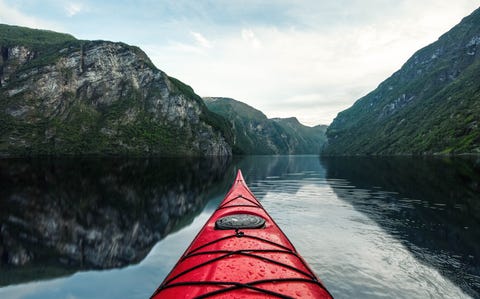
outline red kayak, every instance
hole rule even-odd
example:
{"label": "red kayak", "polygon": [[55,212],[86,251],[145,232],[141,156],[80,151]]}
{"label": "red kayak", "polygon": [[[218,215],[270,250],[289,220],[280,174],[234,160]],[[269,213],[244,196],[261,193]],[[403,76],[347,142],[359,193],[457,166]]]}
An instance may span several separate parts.
{"label": "red kayak", "polygon": [[166,278],[150,298],[332,298],[329,292],[308,266],[285,235],[254,196],[244,181],[241,171],[239,170],[232,188]]}

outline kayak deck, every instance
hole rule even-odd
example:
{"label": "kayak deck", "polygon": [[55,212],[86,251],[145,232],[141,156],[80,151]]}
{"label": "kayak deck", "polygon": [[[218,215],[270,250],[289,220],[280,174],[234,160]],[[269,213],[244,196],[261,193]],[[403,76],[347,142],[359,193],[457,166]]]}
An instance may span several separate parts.
{"label": "kayak deck", "polygon": [[209,219],[172,270],[152,296],[151,298],[332,298],[328,291],[311,270],[288,239],[254,196],[245,183],[240,169],[233,185],[217,209]]}

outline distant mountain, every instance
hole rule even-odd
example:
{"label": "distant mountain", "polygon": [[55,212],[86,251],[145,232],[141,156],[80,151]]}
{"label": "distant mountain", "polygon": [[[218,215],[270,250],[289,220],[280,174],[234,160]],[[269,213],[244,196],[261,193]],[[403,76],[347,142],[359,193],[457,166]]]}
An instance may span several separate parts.
{"label": "distant mountain", "polygon": [[288,136],[292,136],[292,141],[299,152],[318,154],[321,150],[327,139],[325,134],[328,127],[327,125],[319,125],[312,127],[306,126],[300,123],[296,117],[291,117],[289,118],[273,118],[272,120],[282,127]]}
{"label": "distant mountain", "polygon": [[82,41],[66,34],[0,24],[0,155],[88,154],[166,155],[171,156],[189,155],[194,156],[231,155],[232,132],[229,123],[223,118],[209,111],[202,100],[190,87],[158,70],[143,51],[133,46],[105,41]]}
{"label": "distant mountain", "polygon": [[234,152],[245,154],[319,154],[326,139],[325,134],[326,126],[322,126],[310,127],[302,125],[296,118],[291,118],[283,119],[279,118],[269,119],[260,111],[244,103],[229,98],[211,97],[203,98],[208,108],[212,111],[230,120],[234,133]]}
{"label": "distant mountain", "polygon": [[351,155],[430,154],[447,154],[480,153],[480,9],[477,9],[448,32],[441,36],[437,41],[418,51],[403,65],[401,69],[379,85],[377,89],[360,99],[350,108],[339,113],[327,131],[328,143],[324,155]]}

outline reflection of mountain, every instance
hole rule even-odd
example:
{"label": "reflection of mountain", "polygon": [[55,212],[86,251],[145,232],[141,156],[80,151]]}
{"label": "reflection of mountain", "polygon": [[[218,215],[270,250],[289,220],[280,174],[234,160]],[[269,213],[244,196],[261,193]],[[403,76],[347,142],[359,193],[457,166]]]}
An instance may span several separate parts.
{"label": "reflection of mountain", "polygon": [[[309,155],[301,155],[297,156],[247,156],[236,163],[236,167],[241,168],[247,182],[263,180],[268,177],[272,176],[276,176],[280,174],[287,175],[296,174],[296,179],[305,178],[309,172],[318,174],[319,171],[323,171],[318,160],[317,156]],[[293,185],[287,191],[295,194],[302,185]],[[270,191],[268,186],[264,186],[265,191]],[[287,192],[285,188],[282,192]]]}
{"label": "reflection of mountain", "polygon": [[358,210],[366,214],[399,240],[420,260],[436,268],[465,291],[475,297],[480,296],[480,248],[478,244],[480,237],[480,160],[468,159],[417,159],[396,157],[398,158],[322,158],[322,164],[327,168],[327,179],[347,179],[355,188],[343,188],[332,183],[332,187],[338,196],[351,204]]}
{"label": "reflection of mountain", "polygon": [[157,241],[179,227],[187,224],[203,207],[223,178],[228,166],[228,161],[213,160],[159,159],[71,159],[54,160],[0,160],[0,218],[1,222],[0,237],[0,285],[36,278],[59,275],[67,267],[71,272],[81,268],[107,268],[123,266],[142,260]]}

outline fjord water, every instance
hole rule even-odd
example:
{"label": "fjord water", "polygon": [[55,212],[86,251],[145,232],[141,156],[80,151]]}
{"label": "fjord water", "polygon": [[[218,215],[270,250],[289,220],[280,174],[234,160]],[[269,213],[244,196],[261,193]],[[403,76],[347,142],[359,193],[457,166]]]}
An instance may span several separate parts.
{"label": "fjord water", "polygon": [[[254,156],[225,161],[170,159],[71,159],[43,161],[31,160],[0,160],[1,239],[0,298],[148,298],[180,256],[228,190],[237,169],[241,169],[250,188],[336,298],[480,298],[480,158],[319,158],[315,156]],[[109,232],[118,235],[118,246],[128,247],[130,251],[104,255],[99,260],[91,256],[97,245],[112,249],[106,244],[84,244],[80,261],[75,256],[56,256],[53,248],[65,243],[75,247],[68,231],[57,237],[39,233],[28,235],[33,229],[24,227],[49,216],[76,220],[75,229],[94,230],[108,238]],[[32,260],[24,266],[14,267],[5,262],[13,245],[26,248]],[[132,225],[144,230],[142,237],[132,241]],[[119,267],[112,270],[86,270],[93,267]],[[41,244],[43,238],[48,240],[49,244]],[[146,238],[156,232],[156,237]]]}

